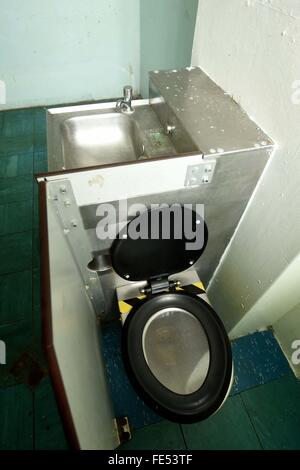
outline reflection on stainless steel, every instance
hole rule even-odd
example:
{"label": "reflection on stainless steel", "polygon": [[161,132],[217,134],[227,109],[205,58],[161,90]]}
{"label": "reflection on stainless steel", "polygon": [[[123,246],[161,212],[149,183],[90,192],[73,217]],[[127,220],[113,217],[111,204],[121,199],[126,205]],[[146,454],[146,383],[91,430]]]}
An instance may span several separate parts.
{"label": "reflection on stainless steel", "polygon": [[110,256],[106,254],[102,254],[104,255],[97,255],[88,263],[87,268],[92,271],[99,272],[104,272],[109,271],[112,269]]}
{"label": "reflection on stainless steel", "polygon": [[66,168],[78,167],[84,167],[101,163],[106,163],[123,162],[137,159],[144,154],[143,144],[140,135],[136,122],[128,116],[118,113],[109,113],[105,114],[73,117],[64,121],[61,127],[62,133],[62,140],[64,163]]}
{"label": "reflection on stainless steel", "polygon": [[151,371],[160,383],[173,392],[184,395],[191,394],[200,388],[203,384],[208,372],[210,360],[210,356],[208,340],[205,332],[201,324],[194,315],[185,310],[178,308],[167,308],[159,311],[150,318],[146,324],[143,333],[143,350],[146,361]]}

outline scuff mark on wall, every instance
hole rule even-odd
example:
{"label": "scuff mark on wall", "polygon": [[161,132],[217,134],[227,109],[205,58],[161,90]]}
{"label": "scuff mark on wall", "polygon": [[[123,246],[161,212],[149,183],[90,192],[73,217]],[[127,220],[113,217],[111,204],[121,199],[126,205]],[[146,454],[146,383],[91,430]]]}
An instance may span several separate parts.
{"label": "scuff mark on wall", "polygon": [[[300,16],[295,15],[294,11],[295,10],[291,9],[287,12],[287,7],[281,6],[275,6],[272,2],[272,0],[252,0],[252,2],[251,1],[249,2],[248,0],[247,4],[252,3],[252,5],[250,6],[254,6],[256,5],[269,8],[271,10],[276,12],[280,14],[296,20],[300,20]],[[281,3],[282,5],[282,0]]]}
{"label": "scuff mark on wall", "polygon": [[99,186],[100,188],[103,187],[104,183],[104,178],[101,174],[97,174],[90,179],[88,181],[89,186]]}

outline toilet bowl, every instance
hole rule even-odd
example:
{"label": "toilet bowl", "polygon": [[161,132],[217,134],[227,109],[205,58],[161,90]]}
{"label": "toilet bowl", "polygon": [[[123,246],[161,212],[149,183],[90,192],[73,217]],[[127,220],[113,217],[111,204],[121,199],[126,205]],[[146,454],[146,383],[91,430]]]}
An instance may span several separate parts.
{"label": "toilet bowl", "polygon": [[[196,294],[178,289],[178,283],[170,278],[190,268],[201,256],[205,249],[208,238],[208,232],[205,222],[196,212],[189,208],[180,207],[181,215],[181,237],[178,237],[178,224],[175,228],[175,217],[171,220],[168,239],[163,238],[162,221],[171,216],[168,208],[151,210],[143,213],[130,221],[120,232],[111,249],[112,266],[117,274],[128,281],[136,282],[147,281],[147,285],[143,289],[144,298],[135,303],[124,323],[122,335],[122,350],[125,367],[129,378],[138,395],[161,416],[178,423],[193,423],[207,418],[220,408],[229,394],[232,381],[232,358],[230,342],[224,327],[219,317],[210,305]],[[132,237],[132,227],[147,227],[147,237],[143,238]],[[194,238],[187,234],[184,225],[186,220],[192,221],[192,231]],[[202,243],[193,250],[192,244],[202,230]],[[153,238],[153,220],[160,221],[160,225]],[[154,211],[160,211],[160,216]]]}

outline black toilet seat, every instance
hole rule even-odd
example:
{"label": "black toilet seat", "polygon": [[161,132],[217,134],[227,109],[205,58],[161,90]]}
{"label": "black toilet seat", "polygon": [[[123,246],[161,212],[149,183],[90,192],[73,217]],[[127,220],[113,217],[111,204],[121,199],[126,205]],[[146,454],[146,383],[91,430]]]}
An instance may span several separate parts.
{"label": "black toilet seat", "polygon": [[[172,293],[165,292],[147,299],[140,305],[130,312],[125,322],[122,338],[122,350],[126,369],[132,384],[136,391],[146,403],[162,416],[172,421],[184,423],[192,423],[205,419],[219,409],[227,395],[231,384],[232,368],[232,360],[231,349],[228,337],[222,323],[216,313],[206,302],[194,295],[180,292]],[[144,328],[150,318],[159,311],[167,308],[177,308],[186,310],[199,321],[207,336],[210,356],[209,367],[204,383],[193,393],[185,394],[175,393],[162,384],[153,374],[145,358],[142,341]]]}
{"label": "black toilet seat", "polygon": [[[117,274],[126,280],[133,281],[147,281],[146,298],[134,306],[124,324],[122,336],[123,359],[129,377],[136,391],[146,403],[162,416],[175,422],[190,423],[205,419],[215,412],[222,404],[230,389],[232,374],[232,360],[230,343],[221,320],[211,307],[198,296],[181,291],[176,291],[174,282],[169,280],[170,275],[186,270],[198,260],[204,251],[208,240],[208,232],[206,224],[199,214],[191,209],[180,206],[176,209],[182,214],[182,227],[171,223],[170,238],[166,239],[162,236],[162,225],[157,232],[158,236],[150,237],[153,220],[159,221],[158,210],[162,220],[169,216],[168,209],[147,211],[130,221],[121,231],[112,246],[111,253],[112,265]],[[192,239],[186,235],[184,223],[185,217],[191,221],[195,240],[202,240],[195,249],[189,243]],[[130,236],[132,226],[143,226],[149,226],[148,237],[143,239]],[[182,228],[182,238],[175,236],[178,229]]]}

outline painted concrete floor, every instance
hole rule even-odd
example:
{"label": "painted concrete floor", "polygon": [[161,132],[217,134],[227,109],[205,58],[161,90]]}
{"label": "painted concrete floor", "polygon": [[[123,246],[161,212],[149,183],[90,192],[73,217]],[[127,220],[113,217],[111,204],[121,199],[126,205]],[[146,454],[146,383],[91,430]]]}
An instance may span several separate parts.
{"label": "painted concrete floor", "polygon": [[[47,170],[47,164],[45,108],[0,112],[0,339],[7,343],[7,365],[0,365],[0,449],[68,449],[67,443],[58,412],[44,357],[41,349],[40,274],[38,219],[38,193],[33,174]],[[219,413],[202,423],[182,426],[162,420],[136,396],[129,383],[123,368],[120,351],[120,326],[116,322],[104,327],[104,348],[110,385],[117,416],[128,416],[133,430],[133,439],[121,448],[126,449],[149,449],[154,450],[185,449],[300,449],[300,384],[294,377],[275,339],[270,331],[258,333],[240,339],[232,343],[235,367],[235,381],[231,395]]]}

